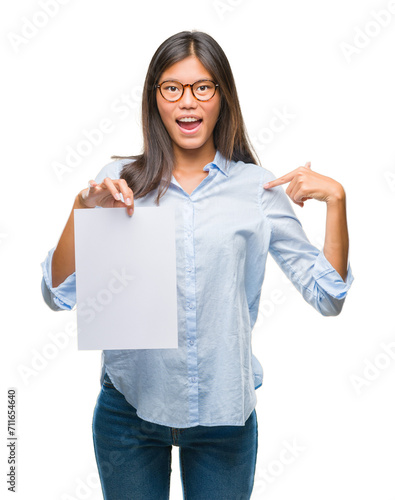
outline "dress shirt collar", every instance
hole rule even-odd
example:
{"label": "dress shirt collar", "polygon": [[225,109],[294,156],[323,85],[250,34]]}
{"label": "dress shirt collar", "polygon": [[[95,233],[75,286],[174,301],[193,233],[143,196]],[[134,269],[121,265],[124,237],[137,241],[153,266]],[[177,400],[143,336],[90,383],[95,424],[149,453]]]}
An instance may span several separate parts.
{"label": "dress shirt collar", "polygon": [[216,166],[225,176],[229,176],[229,174],[230,162],[226,160],[224,156],[217,150],[213,161],[204,167],[203,170],[206,171],[212,168],[212,166]]}

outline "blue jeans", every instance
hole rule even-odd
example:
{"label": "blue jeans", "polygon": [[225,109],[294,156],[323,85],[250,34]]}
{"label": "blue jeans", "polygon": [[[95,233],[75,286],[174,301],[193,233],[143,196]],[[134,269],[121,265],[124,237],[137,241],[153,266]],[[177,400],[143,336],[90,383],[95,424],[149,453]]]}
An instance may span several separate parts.
{"label": "blue jeans", "polygon": [[253,488],[258,442],[258,434],[255,408],[243,426],[198,426],[187,428],[174,428],[148,422],[137,416],[136,409],[127,402],[122,394],[115,388],[106,374],[95,406],[92,425],[95,454],[104,497],[105,500],[168,500],[170,488],[171,460],[172,445],[179,446],[180,468],[184,500],[249,500]]}

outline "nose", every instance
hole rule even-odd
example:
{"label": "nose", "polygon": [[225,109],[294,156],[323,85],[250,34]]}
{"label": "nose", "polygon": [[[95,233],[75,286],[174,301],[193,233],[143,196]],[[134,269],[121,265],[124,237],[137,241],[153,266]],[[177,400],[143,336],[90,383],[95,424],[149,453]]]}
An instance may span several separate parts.
{"label": "nose", "polygon": [[181,107],[186,107],[188,108],[192,107],[196,107],[197,102],[192,93],[192,90],[190,86],[186,87],[185,87],[183,96],[179,102]]}

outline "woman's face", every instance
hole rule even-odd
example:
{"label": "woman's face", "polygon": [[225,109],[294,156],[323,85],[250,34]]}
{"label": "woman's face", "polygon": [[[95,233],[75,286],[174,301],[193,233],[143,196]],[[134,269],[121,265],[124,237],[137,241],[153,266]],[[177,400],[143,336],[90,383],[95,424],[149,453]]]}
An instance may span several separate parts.
{"label": "woman's face", "polygon": [[[220,107],[220,96],[218,88],[213,98],[208,101],[204,102],[196,100],[191,91],[191,87],[186,87],[182,98],[176,102],[170,102],[164,99],[157,88],[156,96],[159,113],[164,124],[173,142],[173,146],[183,149],[193,149],[200,148],[205,145],[208,147],[207,140],[214,150],[213,131],[219,115]],[[164,71],[160,77],[159,84],[166,80],[177,80],[184,84],[191,83],[205,79],[214,80],[212,76],[195,56],[190,56],[176,63]],[[181,117],[195,117],[202,121],[192,130],[182,128],[178,121]]]}

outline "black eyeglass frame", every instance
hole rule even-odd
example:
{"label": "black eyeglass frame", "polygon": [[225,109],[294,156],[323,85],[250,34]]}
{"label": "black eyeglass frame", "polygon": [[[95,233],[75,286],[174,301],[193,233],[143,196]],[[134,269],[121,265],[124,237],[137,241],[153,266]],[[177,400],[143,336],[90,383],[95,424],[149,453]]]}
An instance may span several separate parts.
{"label": "black eyeglass frame", "polygon": [[[201,102],[207,102],[213,98],[215,96],[217,88],[220,85],[215,82],[215,81],[208,79],[199,80],[191,84],[183,84],[180,82],[174,79],[170,80],[166,80],[161,83],[157,85],[155,85],[155,88],[158,88],[162,97],[167,101],[170,102],[177,102],[182,99],[183,95],[184,95],[185,87],[190,87],[191,91],[192,94],[195,99]],[[215,86],[214,92],[212,96],[208,99],[200,99],[194,94],[193,87],[196,83],[205,82],[206,82],[208,81],[214,84]],[[170,100],[163,96],[161,88],[163,84],[167,83],[168,82],[174,82],[178,83],[183,87],[181,95],[178,99],[174,100]]]}

